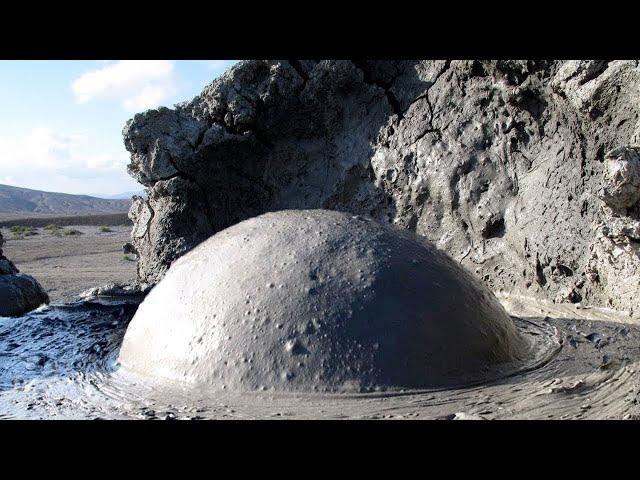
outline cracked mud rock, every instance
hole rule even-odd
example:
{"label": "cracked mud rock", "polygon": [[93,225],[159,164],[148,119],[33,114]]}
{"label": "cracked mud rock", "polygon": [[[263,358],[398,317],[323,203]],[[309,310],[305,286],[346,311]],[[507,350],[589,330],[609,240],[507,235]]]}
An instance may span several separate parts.
{"label": "cracked mud rock", "polygon": [[220,230],[261,213],[285,209],[321,208],[369,215],[427,237],[494,290],[561,302],[579,302],[621,309],[633,315],[640,303],[637,287],[640,280],[637,147],[640,143],[640,69],[638,61],[282,61],[242,61],[206,87],[199,96],[172,109],[161,108],[136,115],[123,129],[125,144],[131,154],[130,173],[147,187],[149,199],[136,198],[129,214],[135,223],[132,241],[139,255],[138,280],[153,284],[161,279],[172,262]]}
{"label": "cracked mud rock", "polygon": [[0,232],[0,316],[19,316],[49,302],[48,296],[39,283],[30,275],[21,274],[14,264],[3,255],[2,247],[5,242]]}
{"label": "cracked mud rock", "polygon": [[255,217],[223,230],[174,263],[165,276],[141,304],[125,335],[119,359],[125,369],[155,379],[170,379],[215,389],[239,392],[261,390],[321,392],[355,391],[364,392],[390,389],[448,387],[485,379],[492,366],[523,361],[532,349],[492,293],[471,275],[422,237],[358,216],[327,210],[288,210]]}

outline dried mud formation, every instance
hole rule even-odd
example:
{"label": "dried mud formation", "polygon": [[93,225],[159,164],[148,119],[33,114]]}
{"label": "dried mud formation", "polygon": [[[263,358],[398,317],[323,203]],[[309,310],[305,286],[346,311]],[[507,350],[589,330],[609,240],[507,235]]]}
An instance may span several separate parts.
{"label": "dried mud formation", "polygon": [[43,304],[49,303],[49,297],[39,283],[32,276],[20,273],[13,263],[3,255],[2,247],[5,242],[0,232],[0,316],[19,316],[34,309]]}
{"label": "dried mud formation", "polygon": [[369,215],[425,236],[482,280],[490,289],[560,302],[579,302],[616,308],[634,315],[640,305],[640,296],[635,294],[640,278],[638,206],[639,191],[638,170],[640,68],[637,61],[242,61],[204,89],[197,97],[172,109],[161,108],[136,115],[124,128],[125,145],[131,154],[130,173],[148,188],[149,199],[136,198],[129,215],[134,219],[133,243],[139,255],[139,281],[154,284],[161,279],[172,262],[221,229],[265,212],[286,209],[319,208]]}
{"label": "dried mud formation", "polygon": [[175,262],[139,308],[129,326],[120,351],[120,362],[126,369],[150,378],[175,380],[216,390],[241,391],[362,392],[449,387],[487,380],[492,367],[510,365],[513,372],[523,360],[532,356],[532,345],[516,331],[516,327],[489,289],[422,237],[358,216],[329,210],[288,210],[255,217],[224,229]]}

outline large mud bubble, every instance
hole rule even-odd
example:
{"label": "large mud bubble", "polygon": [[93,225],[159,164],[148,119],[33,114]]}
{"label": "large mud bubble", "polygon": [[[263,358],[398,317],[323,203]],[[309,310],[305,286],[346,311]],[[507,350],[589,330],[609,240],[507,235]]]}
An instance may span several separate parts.
{"label": "large mud bubble", "polygon": [[325,210],[288,210],[259,216],[223,230],[175,262],[166,275],[141,304],[125,335],[119,359],[124,369],[150,378],[180,381],[217,390],[252,391],[360,392],[449,387],[479,380],[494,366],[514,365],[530,357],[532,346],[519,334],[512,320],[488,289],[425,239],[360,216]]}

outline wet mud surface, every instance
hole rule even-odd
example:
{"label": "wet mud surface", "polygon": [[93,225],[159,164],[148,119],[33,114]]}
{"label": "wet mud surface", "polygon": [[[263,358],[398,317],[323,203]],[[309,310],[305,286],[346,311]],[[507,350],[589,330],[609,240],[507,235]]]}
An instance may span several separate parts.
{"label": "wet mud surface", "polygon": [[0,318],[0,418],[91,419],[250,419],[307,418],[404,419],[640,419],[640,328],[631,321],[607,312],[549,309],[518,305],[506,305],[512,309],[529,315],[513,319],[530,340],[541,336],[538,359],[516,372],[479,385],[443,390],[364,394],[289,394],[262,392],[240,394],[207,392],[177,385],[158,384],[122,371],[117,362],[117,355],[127,326],[137,308],[136,302],[99,300],[54,306],[17,318]]}

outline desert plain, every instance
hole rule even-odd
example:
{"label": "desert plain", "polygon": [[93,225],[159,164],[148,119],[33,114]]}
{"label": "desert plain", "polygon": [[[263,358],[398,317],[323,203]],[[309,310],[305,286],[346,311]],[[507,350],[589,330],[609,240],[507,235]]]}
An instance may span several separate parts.
{"label": "desert plain", "polygon": [[[60,233],[55,234],[43,227],[32,227],[36,235],[15,236],[9,227],[1,229],[5,242],[4,251],[20,271],[33,276],[38,279],[49,295],[52,303],[61,303],[71,301],[85,290],[112,282],[132,282],[136,276],[136,263],[133,255],[124,255],[122,245],[129,241],[131,226],[116,226],[70,225],[60,228]],[[72,231],[81,233],[64,234]]]}

